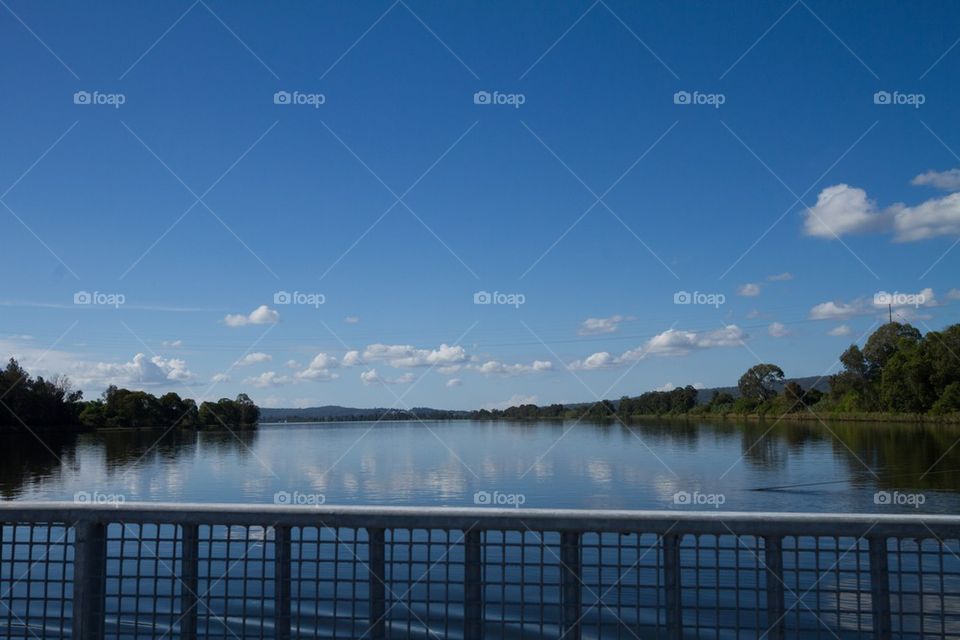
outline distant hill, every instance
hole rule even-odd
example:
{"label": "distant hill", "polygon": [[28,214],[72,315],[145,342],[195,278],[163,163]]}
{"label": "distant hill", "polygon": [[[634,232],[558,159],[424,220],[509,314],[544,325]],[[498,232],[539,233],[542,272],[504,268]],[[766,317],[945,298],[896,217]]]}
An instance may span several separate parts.
{"label": "distant hill", "polygon": [[[261,408],[261,422],[309,422],[350,421],[392,419],[446,419],[469,418],[474,416],[474,412],[469,410],[444,410],[425,407],[415,407],[409,410],[381,408],[357,408],[334,405],[325,405],[316,407],[300,408]],[[829,377],[810,376],[798,378],[786,378],[784,383],[795,381],[805,390],[812,388],[825,392],[829,392]],[[707,404],[715,392],[728,393],[738,399],[740,395],[737,386],[707,388],[698,390],[697,404]],[[593,404],[592,402],[566,403],[565,407],[575,409]],[[615,407],[618,399],[611,399]]]}

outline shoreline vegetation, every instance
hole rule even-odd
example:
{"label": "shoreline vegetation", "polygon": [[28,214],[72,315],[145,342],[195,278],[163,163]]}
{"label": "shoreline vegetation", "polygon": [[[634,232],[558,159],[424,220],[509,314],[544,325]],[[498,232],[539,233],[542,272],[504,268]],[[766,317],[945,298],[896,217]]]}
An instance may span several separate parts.
{"label": "shoreline vegetation", "polygon": [[[732,392],[716,391],[705,401],[693,385],[590,403],[538,405],[526,404],[500,409],[461,411],[424,408],[365,410],[346,415],[312,415],[289,410],[281,420],[266,418],[265,422],[309,423],[414,420],[545,420],[634,421],[640,419],[711,419],[920,423],[925,424],[960,424],[960,323],[923,335],[908,323],[890,322],[879,327],[866,341],[862,349],[854,344],[840,355],[841,372],[825,377],[830,389],[803,388],[797,381],[787,380],[781,367],[771,363],[756,364],[743,374]],[[141,428],[227,429],[256,427],[261,418],[261,409],[245,394],[200,404],[171,392],[158,397],[143,391],[133,391],[110,386],[99,399],[84,402],[82,391],[73,391],[67,377],[33,378],[13,358],[0,373],[0,432],[49,427],[75,430]]]}
{"label": "shoreline vegetation", "polygon": [[0,433],[20,432],[33,430],[71,432],[101,429],[179,428],[184,429],[246,429],[256,427],[260,417],[260,408],[245,394],[241,393],[235,399],[223,398],[215,402],[203,402],[198,406],[195,400],[170,392],[158,397],[143,391],[133,391],[112,385],[105,390],[99,399],[84,402],[82,391],[74,390],[68,378],[60,375],[48,381],[40,376],[34,378],[12,358],[0,373]]}

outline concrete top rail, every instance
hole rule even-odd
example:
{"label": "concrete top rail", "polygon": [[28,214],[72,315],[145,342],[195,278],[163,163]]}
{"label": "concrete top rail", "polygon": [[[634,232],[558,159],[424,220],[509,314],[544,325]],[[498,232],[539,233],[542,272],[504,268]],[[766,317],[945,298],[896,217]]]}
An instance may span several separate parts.
{"label": "concrete top rail", "polygon": [[780,536],[851,536],[933,538],[960,538],[960,516],[916,514],[858,514],[704,511],[598,510],[368,506],[305,506],[242,504],[158,503],[89,504],[69,502],[0,502],[0,522],[88,522],[95,523],[128,522],[204,525],[318,526],[354,528],[566,531],[587,532],[650,533]]}

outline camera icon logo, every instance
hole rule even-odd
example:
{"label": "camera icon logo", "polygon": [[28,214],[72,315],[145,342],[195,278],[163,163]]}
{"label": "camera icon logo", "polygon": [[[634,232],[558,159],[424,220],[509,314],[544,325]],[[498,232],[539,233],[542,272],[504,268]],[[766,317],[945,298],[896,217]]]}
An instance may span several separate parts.
{"label": "camera icon logo", "polygon": [[475,505],[488,505],[492,503],[492,496],[489,492],[480,490],[474,493],[473,500]]}
{"label": "camera icon logo", "polygon": [[280,505],[284,505],[291,504],[292,500],[292,496],[290,492],[284,491],[283,490],[275,492],[273,499],[275,504]]}
{"label": "camera icon logo", "polygon": [[91,496],[89,492],[85,491],[77,491],[74,495],[74,502],[81,504],[86,504],[91,502]]}
{"label": "camera icon logo", "polygon": [[879,491],[874,494],[874,503],[877,505],[890,505],[892,502],[892,498],[890,493],[886,491]]}
{"label": "camera icon logo", "polygon": [[74,104],[81,105],[86,105],[91,104],[91,94],[86,91],[78,91],[73,94],[73,100]]}
{"label": "camera icon logo", "polygon": [[479,291],[475,292],[473,296],[474,304],[484,304],[484,305],[492,303],[492,296],[489,292],[485,291]]}
{"label": "camera icon logo", "polygon": [[879,91],[874,93],[873,100],[875,104],[880,105],[890,104],[892,98],[890,93],[886,91]]}
{"label": "camera icon logo", "polygon": [[474,93],[473,98],[474,104],[481,105],[491,104],[492,98],[490,92],[484,91],[478,91]]}
{"label": "camera icon logo", "polygon": [[292,303],[292,297],[290,293],[286,291],[279,291],[274,293],[273,299],[275,304],[282,305],[286,305]]}
{"label": "camera icon logo", "polygon": [[75,295],[73,297],[74,304],[81,305],[88,305],[92,303],[92,295],[88,292],[84,291],[80,291],[73,294]]}
{"label": "camera icon logo", "polygon": [[692,297],[690,293],[686,291],[679,291],[675,292],[673,298],[674,304],[692,304]]}
{"label": "camera icon logo", "polygon": [[692,497],[690,493],[686,491],[677,491],[673,496],[673,500],[674,504],[681,505],[688,505],[692,503]]}
{"label": "camera icon logo", "polygon": [[281,105],[291,104],[291,94],[286,91],[276,91],[273,96],[273,100],[274,104]]}
{"label": "camera icon logo", "polygon": [[691,103],[691,94],[686,91],[679,91],[674,93],[673,98],[674,104],[681,105],[686,105]]}

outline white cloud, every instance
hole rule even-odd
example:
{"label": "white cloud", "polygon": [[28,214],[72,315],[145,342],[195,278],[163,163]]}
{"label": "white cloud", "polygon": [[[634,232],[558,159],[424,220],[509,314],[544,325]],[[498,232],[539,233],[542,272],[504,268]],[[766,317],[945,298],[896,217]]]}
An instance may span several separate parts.
{"label": "white cloud", "polygon": [[419,349],[409,345],[389,345],[376,343],[368,345],[361,356],[359,361],[366,362],[381,360],[388,362],[394,368],[406,368],[430,366],[449,366],[468,362],[468,357],[463,347],[442,344],[436,349]]}
{"label": "white cloud", "polygon": [[299,369],[301,365],[298,361],[291,359],[285,363],[285,367],[292,369]]}
{"label": "white cloud", "polygon": [[749,319],[754,319],[759,317],[762,315],[760,311],[756,309],[752,309],[746,314],[746,318]]}
{"label": "white cloud", "polygon": [[361,321],[359,316],[347,316],[342,320],[346,323],[349,324],[357,324]]}
{"label": "white cloud", "polygon": [[656,388],[655,387],[654,391],[663,392],[667,392],[671,391],[677,387],[671,382],[668,382]]}
{"label": "white cloud", "polygon": [[865,191],[845,184],[839,184],[825,188],[819,193],[816,206],[807,209],[804,225],[806,235],[824,238],[834,238],[850,233],[863,233],[880,230],[887,225],[886,217],[878,211],[875,203],[868,199]]}
{"label": "white cloud", "polygon": [[408,372],[398,377],[394,378],[383,377],[379,375],[375,368],[360,373],[360,378],[364,384],[370,385],[377,384],[391,385],[404,384],[409,384],[415,381],[414,373]]}
{"label": "white cloud", "polygon": [[342,365],[347,367],[356,366],[362,364],[362,359],[359,351],[355,350],[351,350],[346,353],[342,359]]}
{"label": "white cloud", "polygon": [[836,337],[840,337],[847,336],[851,335],[852,330],[847,324],[842,324],[828,331],[828,335]]}
{"label": "white cloud", "polygon": [[248,366],[259,363],[271,361],[272,360],[272,356],[268,354],[260,352],[254,352],[245,355],[243,358],[235,362],[235,366]]}
{"label": "white cloud", "polygon": [[746,283],[737,288],[737,295],[748,297],[754,297],[760,295],[760,286],[755,283]]}
{"label": "white cloud", "polygon": [[591,370],[614,366],[620,364],[617,358],[608,352],[597,352],[582,360],[578,360],[570,363],[569,368],[576,370]]}
{"label": "white cloud", "polygon": [[947,191],[960,191],[960,169],[956,168],[940,172],[932,170],[928,171],[913,178],[910,184],[919,186],[924,185],[932,186]]}
{"label": "white cloud", "polygon": [[946,295],[947,299],[954,300],[960,300],[960,289],[953,288],[948,291]]}
{"label": "white cloud", "polygon": [[815,320],[839,320],[848,319],[864,313],[862,301],[855,301],[849,304],[839,302],[829,301],[814,306],[809,313],[809,318]]}
{"label": "white cloud", "polygon": [[868,199],[865,190],[841,184],[829,187],[821,191],[816,205],[808,209],[804,223],[805,234],[823,238],[833,238],[853,233],[893,232],[895,241],[902,242],[916,241],[935,237],[960,235],[960,193],[953,193],[942,197],[930,199],[914,206],[897,203],[881,211],[874,202]]}
{"label": "white cloud", "polygon": [[528,365],[524,364],[506,364],[495,360],[491,360],[479,365],[471,365],[470,368],[486,375],[513,376],[551,371],[553,368],[553,362],[537,360]]}
{"label": "white cloud", "polygon": [[685,331],[670,329],[659,334],[650,339],[643,345],[635,349],[628,350],[618,357],[614,357],[608,352],[598,352],[584,359],[575,361],[567,365],[574,370],[591,370],[618,365],[644,359],[649,356],[684,356],[694,351],[722,347],[740,347],[748,335],[736,325],[727,325],[721,329],[703,332]]}
{"label": "white cloud", "polygon": [[774,322],[769,325],[768,330],[769,335],[777,338],[786,336],[790,334],[789,329],[783,324],[779,322]]}
{"label": "white cloud", "polygon": [[224,373],[216,373],[211,378],[211,382],[216,383],[227,382],[231,380],[230,376]]}
{"label": "white cloud", "polygon": [[162,341],[162,346],[169,348],[178,348],[183,346],[182,340],[178,339],[177,340],[167,341]]}
{"label": "white cloud", "polygon": [[279,312],[269,308],[267,305],[261,305],[248,315],[238,314],[230,314],[224,317],[224,323],[228,326],[233,327],[237,327],[249,325],[256,325],[273,324],[279,322]]}
{"label": "white cloud", "polygon": [[274,387],[290,383],[292,380],[289,376],[279,375],[273,371],[269,371],[263,373],[258,376],[248,378],[244,380],[244,383],[260,388],[265,388]]}
{"label": "white cloud", "polygon": [[890,303],[894,308],[907,307],[932,307],[939,306],[933,288],[927,287],[916,293],[909,293],[895,292],[891,293],[882,291],[874,294],[873,302],[874,307],[881,309],[886,309]]}
{"label": "white cloud", "polygon": [[578,335],[593,335],[611,333],[616,332],[622,322],[632,319],[618,314],[605,318],[588,318],[582,322],[578,331]]}
{"label": "white cloud", "polygon": [[123,386],[147,386],[173,382],[181,382],[193,379],[194,375],[188,369],[185,361],[181,359],[165,359],[159,356],[150,357],[138,352],[130,362],[122,363],[94,362],[93,363],[75,359],[63,373],[80,385],[97,384],[105,386],[112,384]]}
{"label": "white cloud", "polygon": [[314,357],[305,369],[296,373],[295,378],[302,380],[327,381],[335,379],[339,377],[336,373],[331,372],[330,370],[339,366],[336,358],[325,353],[320,352]]}
{"label": "white cloud", "polygon": [[783,272],[783,273],[771,275],[767,277],[767,281],[788,281],[794,278],[793,274],[789,272]]}
{"label": "white cloud", "polygon": [[458,378],[452,378],[447,381],[445,386],[448,388],[462,386],[462,380]]}

